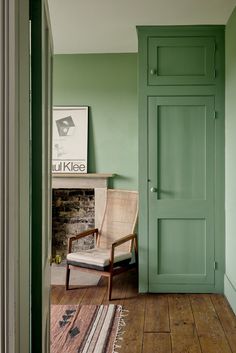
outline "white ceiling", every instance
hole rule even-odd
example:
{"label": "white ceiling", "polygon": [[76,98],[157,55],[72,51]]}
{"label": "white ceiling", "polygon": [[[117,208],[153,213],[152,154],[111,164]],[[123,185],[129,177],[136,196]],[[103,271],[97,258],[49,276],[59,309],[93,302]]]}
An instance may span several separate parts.
{"label": "white ceiling", "polygon": [[114,53],[137,52],[137,42],[136,25],[170,25],[203,24],[224,24],[226,23],[236,4],[236,0],[49,0],[49,5],[55,53]]}

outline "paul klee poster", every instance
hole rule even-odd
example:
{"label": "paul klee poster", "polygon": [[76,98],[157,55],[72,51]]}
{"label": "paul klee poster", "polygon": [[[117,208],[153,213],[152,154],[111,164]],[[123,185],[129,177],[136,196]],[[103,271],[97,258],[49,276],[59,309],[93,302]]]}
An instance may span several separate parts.
{"label": "paul klee poster", "polygon": [[87,173],[87,157],[88,123],[88,107],[77,106],[79,107],[54,107],[53,112],[53,142],[52,165],[52,173]]}

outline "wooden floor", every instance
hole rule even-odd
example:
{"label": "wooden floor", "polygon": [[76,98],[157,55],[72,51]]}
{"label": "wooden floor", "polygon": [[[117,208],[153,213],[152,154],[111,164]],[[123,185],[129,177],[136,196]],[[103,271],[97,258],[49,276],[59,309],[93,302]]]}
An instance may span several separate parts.
{"label": "wooden floor", "polygon": [[[129,273],[121,275],[114,279],[113,298],[120,298],[112,301],[112,303],[122,304],[129,312],[126,318],[126,324],[124,338],[120,353],[236,353],[236,318],[223,295],[210,294],[137,294],[136,276],[134,272]],[[107,304],[107,279],[101,278],[97,287],[82,288],[65,291],[63,286],[53,286],[52,291],[51,300],[52,304]]]}

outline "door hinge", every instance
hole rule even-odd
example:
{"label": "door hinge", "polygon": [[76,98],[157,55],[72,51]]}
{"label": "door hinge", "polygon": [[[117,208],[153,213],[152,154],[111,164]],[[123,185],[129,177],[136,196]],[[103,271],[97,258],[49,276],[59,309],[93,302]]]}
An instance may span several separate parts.
{"label": "door hinge", "polygon": [[218,112],[214,111],[213,116],[214,119],[218,118],[217,117],[217,113]]}
{"label": "door hinge", "polygon": [[214,71],[214,78],[216,78],[217,74],[216,68]]}
{"label": "door hinge", "polygon": [[214,270],[217,270],[218,265],[216,261],[214,261]]}

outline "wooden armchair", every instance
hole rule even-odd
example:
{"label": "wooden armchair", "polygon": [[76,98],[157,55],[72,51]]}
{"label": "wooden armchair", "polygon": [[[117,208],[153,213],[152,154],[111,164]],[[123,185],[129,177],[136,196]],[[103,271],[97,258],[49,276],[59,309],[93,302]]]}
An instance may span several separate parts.
{"label": "wooden armchair", "polygon": [[[77,268],[86,271],[92,271],[108,278],[108,297],[111,301],[112,283],[112,277],[123,272],[137,267],[138,260],[137,245],[137,236],[134,232],[138,213],[138,193],[134,191],[116,190],[107,190],[107,197],[105,210],[100,231],[96,228],[85,231],[68,239],[68,250],[66,270],[66,289],[69,289],[70,268]],[[75,253],[71,253],[73,241],[83,238],[93,233],[96,238],[96,247],[93,249],[81,251]],[[133,249],[135,254],[135,263],[131,263],[132,253]]]}

